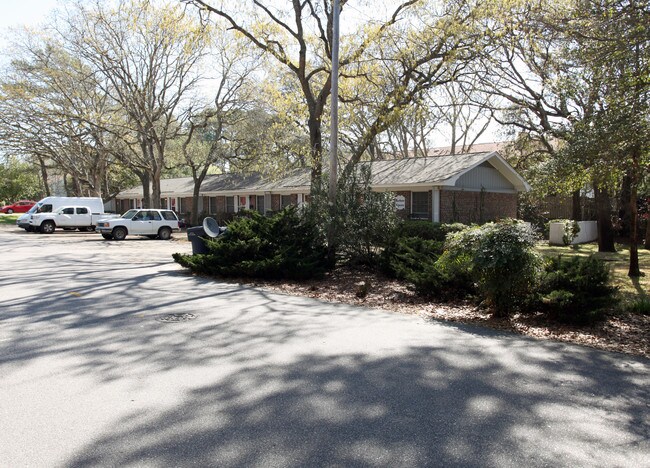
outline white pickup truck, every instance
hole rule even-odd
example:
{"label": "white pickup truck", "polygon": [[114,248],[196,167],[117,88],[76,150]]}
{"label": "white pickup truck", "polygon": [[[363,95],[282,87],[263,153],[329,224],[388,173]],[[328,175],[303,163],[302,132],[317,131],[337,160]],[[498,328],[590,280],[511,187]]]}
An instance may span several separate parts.
{"label": "white pickup truck", "polygon": [[56,228],[71,229],[77,229],[92,232],[100,219],[106,219],[120,216],[103,213],[92,213],[89,207],[85,206],[64,206],[51,213],[35,213],[30,216],[29,220],[29,224],[33,231],[49,234],[53,234]]}

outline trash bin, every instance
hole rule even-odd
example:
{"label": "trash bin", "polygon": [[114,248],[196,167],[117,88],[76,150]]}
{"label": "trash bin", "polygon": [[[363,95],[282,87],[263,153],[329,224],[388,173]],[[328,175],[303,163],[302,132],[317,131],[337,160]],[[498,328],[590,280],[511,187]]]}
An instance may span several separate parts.
{"label": "trash bin", "polygon": [[203,226],[195,226],[187,229],[187,235],[188,239],[192,244],[192,251],[193,255],[200,254],[207,254],[209,251],[205,242],[206,233]]}

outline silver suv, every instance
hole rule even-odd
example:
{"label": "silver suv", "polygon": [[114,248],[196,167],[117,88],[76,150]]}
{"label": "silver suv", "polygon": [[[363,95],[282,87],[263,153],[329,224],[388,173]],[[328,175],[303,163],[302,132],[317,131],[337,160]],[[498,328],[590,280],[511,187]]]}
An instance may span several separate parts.
{"label": "silver suv", "polygon": [[175,213],[171,210],[151,209],[133,209],[126,212],[119,218],[107,219],[101,219],[97,222],[96,231],[100,233],[105,239],[124,240],[127,235],[138,235],[148,237],[152,239],[157,238],[164,240],[170,239],[173,231],[179,231],[179,222]]}

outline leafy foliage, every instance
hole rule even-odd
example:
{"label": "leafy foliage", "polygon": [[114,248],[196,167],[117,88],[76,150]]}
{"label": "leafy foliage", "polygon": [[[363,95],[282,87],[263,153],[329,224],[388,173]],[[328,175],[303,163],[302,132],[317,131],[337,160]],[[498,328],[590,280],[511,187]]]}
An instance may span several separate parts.
{"label": "leafy foliage", "polygon": [[558,257],[552,259],[546,264],[539,289],[540,298],[543,309],[553,318],[566,323],[583,324],[592,323],[604,317],[604,308],[611,303],[614,288],[608,285],[609,279],[609,269],[605,262],[592,256],[587,258],[576,257],[569,259]]}
{"label": "leafy foliage", "polygon": [[398,219],[395,213],[393,194],[376,192],[372,191],[370,184],[371,180],[370,166],[360,165],[358,170],[339,180],[336,207],[328,206],[326,193],[317,193],[310,201],[310,216],[314,217],[314,223],[323,226],[334,226],[335,230],[334,243],[340,258],[352,265],[365,265],[376,266],[379,262],[382,249],[388,244],[398,223]]}
{"label": "leafy foliage", "polygon": [[511,220],[495,223],[490,223],[452,235],[446,247],[450,252],[447,262],[457,268],[463,266],[478,285],[481,292],[497,316],[505,316],[522,303],[534,288],[542,262],[533,248],[537,239],[535,234],[527,224]]}
{"label": "leafy foliage", "polygon": [[31,164],[19,160],[15,158],[8,157],[4,163],[0,163],[0,201],[4,201],[8,203],[21,199],[40,199],[42,191],[38,170]]}
{"label": "leafy foliage", "polygon": [[230,277],[253,277],[271,279],[281,278],[298,279],[306,279],[323,275],[327,269],[326,254],[323,237],[317,227],[306,218],[294,207],[290,207],[270,217],[266,217],[256,212],[248,212],[229,223],[227,232],[218,238],[207,241],[209,253],[204,255],[186,255],[174,254],[174,259],[183,266],[199,273]]}
{"label": "leafy foliage", "polygon": [[464,290],[467,283],[460,275],[443,265],[439,265],[438,261],[443,252],[446,235],[451,232],[457,232],[467,227],[461,224],[444,224],[421,221],[407,221],[400,224],[395,231],[393,236],[382,254],[382,263],[385,270],[388,274],[407,281],[411,283],[419,294],[427,296],[435,295],[439,297],[448,297],[456,294],[458,290]]}

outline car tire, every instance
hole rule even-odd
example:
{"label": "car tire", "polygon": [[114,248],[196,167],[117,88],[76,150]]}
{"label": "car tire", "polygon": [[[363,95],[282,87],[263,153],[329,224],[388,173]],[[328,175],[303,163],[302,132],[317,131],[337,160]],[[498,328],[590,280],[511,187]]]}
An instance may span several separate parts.
{"label": "car tire", "polygon": [[162,240],[168,240],[170,239],[172,234],[172,230],[168,227],[163,227],[159,229],[158,234],[158,238]]}
{"label": "car tire", "polygon": [[46,234],[53,234],[55,230],[56,226],[54,222],[50,221],[46,221],[41,224],[40,228],[40,232]]}
{"label": "car tire", "polygon": [[8,214],[12,214],[14,213],[13,209],[9,209],[5,212]]}
{"label": "car tire", "polygon": [[126,228],[122,227],[117,227],[113,229],[112,234],[113,239],[116,240],[120,241],[125,239],[127,235],[127,231]]}
{"label": "car tire", "polygon": [[101,234],[104,239],[109,240],[113,239],[113,235],[104,233]]}

